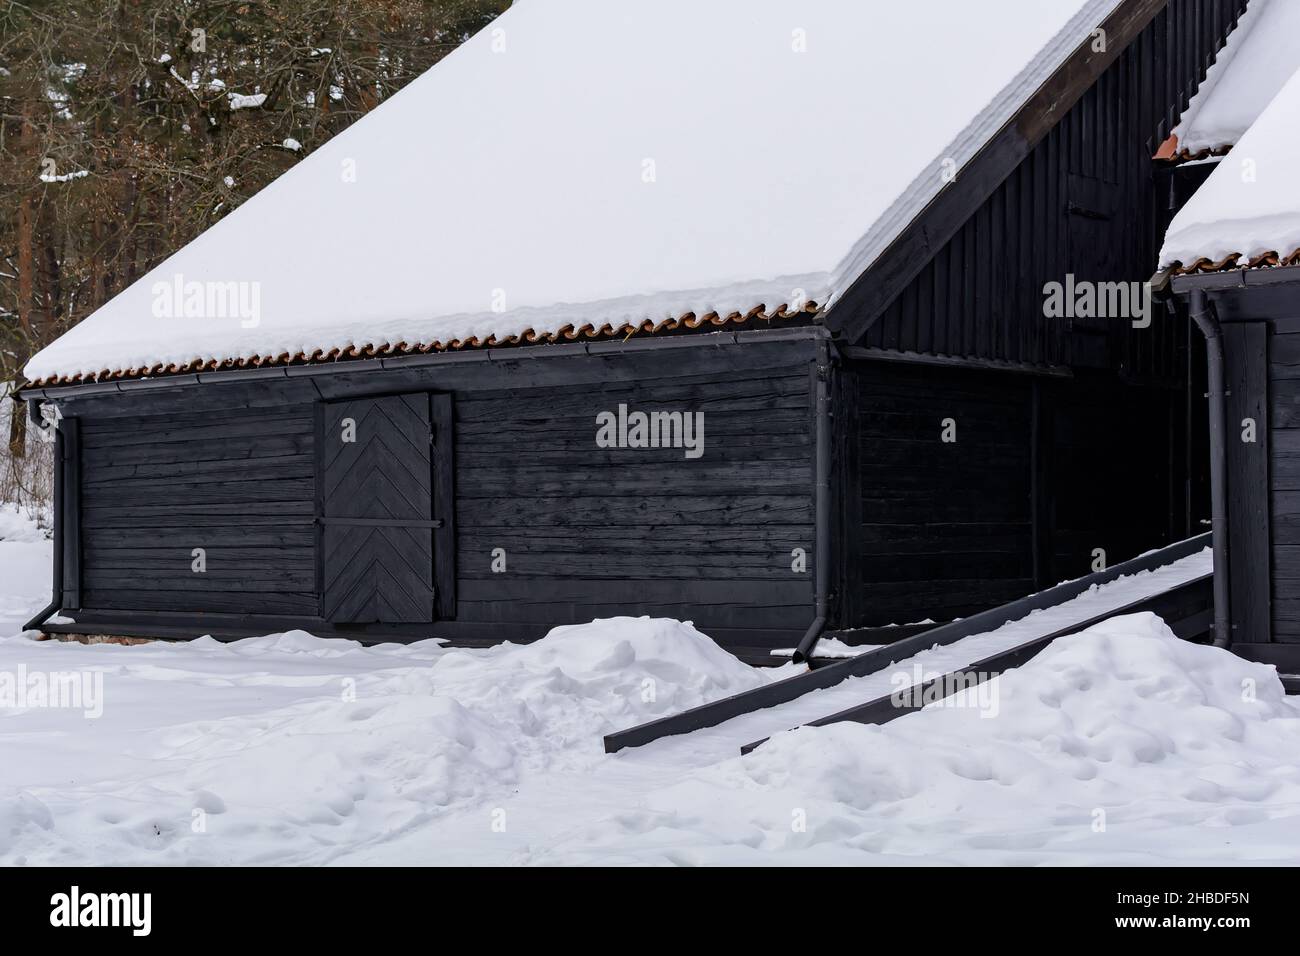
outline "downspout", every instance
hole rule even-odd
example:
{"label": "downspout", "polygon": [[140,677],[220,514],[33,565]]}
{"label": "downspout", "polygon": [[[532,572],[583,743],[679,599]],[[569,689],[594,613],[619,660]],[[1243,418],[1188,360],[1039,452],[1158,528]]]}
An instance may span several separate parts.
{"label": "downspout", "polygon": [[792,659],[796,664],[807,661],[825,628],[829,612],[829,594],[831,551],[831,417],[832,406],[830,392],[831,362],[829,340],[823,337],[818,343],[817,365],[814,369],[815,441],[815,492],[814,619],[796,648]]}
{"label": "downspout", "polygon": [[38,630],[48,619],[61,609],[63,601],[63,576],[64,496],[65,492],[64,468],[65,448],[63,431],[56,424],[54,462],[54,491],[53,514],[54,527],[53,544],[53,575],[52,598],[49,604],[23,626],[23,631]]}
{"label": "downspout", "polygon": [[1226,446],[1226,401],[1227,395],[1222,330],[1213,305],[1203,289],[1193,288],[1190,293],[1190,317],[1205,338],[1207,347],[1208,411],[1210,442],[1212,543],[1214,575],[1214,646],[1227,648],[1232,643],[1230,602],[1231,598],[1229,563],[1228,480]]}

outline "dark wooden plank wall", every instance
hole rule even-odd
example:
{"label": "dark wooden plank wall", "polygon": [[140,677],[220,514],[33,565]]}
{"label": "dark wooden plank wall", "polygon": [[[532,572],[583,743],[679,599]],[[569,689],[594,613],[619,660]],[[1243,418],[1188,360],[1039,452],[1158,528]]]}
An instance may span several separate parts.
{"label": "dark wooden plank wall", "polygon": [[[1276,559],[1271,546],[1269,495],[1269,462],[1271,445],[1269,403],[1269,331],[1267,322],[1233,322],[1222,325],[1225,356],[1227,433],[1225,449],[1228,474],[1228,512],[1233,642],[1262,643],[1270,640],[1272,614],[1270,576],[1274,572],[1283,580],[1300,580],[1300,564],[1295,547],[1276,548]],[[1284,346],[1284,353],[1293,350],[1294,346]]]}
{"label": "dark wooden plank wall", "polygon": [[1048,457],[1050,470],[1052,583],[1093,572],[1094,549],[1102,549],[1107,567],[1183,537],[1182,484],[1171,486],[1168,476],[1182,473],[1178,447],[1170,435],[1181,427],[1180,394],[1165,389],[1126,386],[1102,377],[1083,377],[1054,383],[1046,398],[1053,408]]}
{"label": "dark wooden plank wall", "polygon": [[[1091,571],[1092,549],[1103,548],[1108,566],[1169,542],[1175,535],[1179,508],[1170,499],[1170,414],[1176,395],[1165,389],[1132,387],[1104,378],[1051,378],[854,361],[842,373],[853,382],[854,404],[841,404],[839,411],[856,416],[857,447],[843,454],[856,456],[861,485],[852,505],[841,502],[840,513],[860,522],[861,535],[844,549],[856,571],[843,581],[840,626],[870,626],[968,615]],[[955,420],[957,442],[942,442],[942,421]]]}
{"label": "dark wooden plank wall", "polygon": [[1159,248],[1170,217],[1168,188],[1159,189],[1152,155],[1178,119],[1225,36],[1245,8],[1246,0],[1174,0],[947,244],[868,331],[862,344],[869,347],[1040,364],[1108,365],[1163,382],[1181,378],[1180,349],[1183,334],[1178,324],[1159,313],[1151,329],[1135,331],[1126,321],[1111,322],[1098,333],[1085,324],[1043,317],[1044,284],[1064,281],[1067,273],[1095,280],[1144,282],[1155,272]]}
{"label": "dark wooden plank wall", "polygon": [[[454,423],[454,468],[455,601],[445,598],[459,625],[512,624],[510,639],[541,636],[549,626],[632,612],[692,619],[703,629],[762,630],[754,646],[795,640],[812,620],[815,543],[813,525],[813,438],[809,366],[799,352],[784,367],[560,386],[457,390],[450,408]],[[273,404],[275,393],[297,385],[271,384],[180,391],[169,407],[226,394],[232,408],[165,414],[149,399],[150,415],[122,415],[132,397],[88,403],[82,410],[119,413],[83,416],[84,607],[90,610],[269,615],[312,620],[319,613],[314,516],[317,507],[313,449],[317,402]],[[595,443],[597,412],[617,410],[621,402],[633,410],[704,412],[705,440],[703,457],[687,460],[682,449],[601,449]],[[372,392],[406,391],[414,381],[380,372],[356,383]],[[193,547],[207,549],[207,573],[191,571]],[[806,571],[791,570],[794,548],[807,551]],[[491,571],[494,548],[505,550],[506,572]]]}
{"label": "dark wooden plank wall", "polygon": [[[317,613],[314,529],[313,406],[300,404],[219,412],[81,419],[83,607],[96,609],[313,615]],[[192,571],[193,548],[206,549],[206,572]]]}
{"label": "dark wooden plank wall", "polygon": [[[1033,592],[1029,378],[865,362],[851,364],[846,373],[856,381],[860,513],[859,568],[847,601],[857,619],[842,623],[862,626],[952,619]],[[957,442],[942,442],[943,419],[955,419]]]}
{"label": "dark wooden plank wall", "polygon": [[[1279,642],[1300,643],[1300,317],[1275,321],[1268,344],[1269,382],[1271,493],[1269,499],[1271,511],[1271,553],[1272,639]],[[1233,433],[1233,422],[1229,421],[1229,438]],[[1237,553],[1234,548],[1231,559],[1236,563]]]}
{"label": "dark wooden plank wall", "polygon": [[79,420],[73,418],[64,420],[61,426],[61,438],[56,449],[58,453],[56,479],[64,490],[61,502],[61,513],[55,516],[62,529],[62,595],[64,608],[77,609],[83,605],[83,577],[80,556],[82,550],[81,529],[81,496],[75,491],[81,487],[81,432]]}
{"label": "dark wooden plank wall", "polygon": [[[809,374],[806,365],[777,372],[741,372],[639,383],[461,393],[455,403],[458,620],[573,623],[628,611],[694,619],[701,627],[803,629],[811,620],[814,566],[812,439]],[[621,402],[631,410],[703,412],[705,427],[704,455],[686,460],[682,449],[601,449],[595,444],[596,414],[616,411]],[[806,549],[807,571],[793,572],[791,551]],[[493,550],[505,551],[507,572],[492,572]]]}

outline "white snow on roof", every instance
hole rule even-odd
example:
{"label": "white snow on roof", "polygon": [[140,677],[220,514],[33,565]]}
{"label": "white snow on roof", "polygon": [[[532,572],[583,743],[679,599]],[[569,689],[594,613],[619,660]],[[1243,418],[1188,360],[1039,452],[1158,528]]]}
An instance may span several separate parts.
{"label": "white snow on roof", "polygon": [[1235,253],[1249,258],[1273,251],[1285,256],[1300,248],[1300,72],[1296,73],[1234,148],[1171,223],[1161,257],[1162,265],[1190,264],[1203,257],[1218,261]]}
{"label": "white snow on roof", "polygon": [[1000,0],[996,9],[966,0],[932,0],[924,5],[825,0],[529,0],[521,2],[408,87],[339,135],[32,359],[24,371],[31,378],[391,343],[422,344],[631,322],[834,300],[944,186],[944,160],[960,169],[1121,0]]}
{"label": "white snow on roof", "polygon": [[1300,0],[1250,0],[1249,5],[1175,130],[1181,148],[1195,154],[1208,149],[1218,149],[1235,144],[1260,115],[1279,90],[1300,66]]}

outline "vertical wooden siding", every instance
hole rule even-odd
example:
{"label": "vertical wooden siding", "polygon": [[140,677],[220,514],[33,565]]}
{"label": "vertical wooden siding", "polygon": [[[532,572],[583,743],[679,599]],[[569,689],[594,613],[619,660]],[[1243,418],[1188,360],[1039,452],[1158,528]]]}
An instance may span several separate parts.
{"label": "vertical wooden siding", "polygon": [[[1151,378],[1171,380],[1183,375],[1178,360],[1181,330],[1160,315],[1149,330],[1134,330],[1124,321],[1112,322],[1097,335],[1043,315],[1044,284],[1064,281],[1068,273],[1095,280],[1144,282],[1153,274],[1169,216],[1167,194],[1158,188],[1152,155],[1176,123],[1228,32],[1245,8],[1246,0],[1173,0],[1059,124],[934,258],[866,334],[863,345],[888,349],[1042,364],[1110,364]],[[1104,232],[1101,243],[1090,232]]]}
{"label": "vertical wooden siding", "polygon": [[[1271,548],[1269,474],[1272,443],[1269,406],[1269,327],[1266,321],[1224,323],[1222,327],[1225,367],[1227,433],[1225,451],[1228,479],[1228,509],[1230,596],[1233,642],[1265,643],[1271,639],[1271,578],[1274,572],[1283,583],[1299,578],[1294,548]],[[1294,346],[1287,344],[1282,349],[1284,359],[1292,359]]]}
{"label": "vertical wooden siding", "polygon": [[[1269,381],[1271,484],[1269,500],[1271,508],[1271,528],[1272,640],[1300,644],[1300,318],[1289,318],[1274,322],[1274,332],[1268,344]],[[1234,436],[1233,422],[1229,421],[1229,440]],[[1231,560],[1238,560],[1235,548]]]}

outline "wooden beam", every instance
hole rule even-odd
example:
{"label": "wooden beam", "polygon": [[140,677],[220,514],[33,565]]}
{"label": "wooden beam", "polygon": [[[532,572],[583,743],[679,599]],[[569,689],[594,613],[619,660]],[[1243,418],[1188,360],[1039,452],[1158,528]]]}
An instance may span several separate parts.
{"label": "wooden beam", "polygon": [[[1067,626],[911,688],[902,700],[895,691],[801,726],[819,727],[845,721],[879,725],[920,710],[929,704],[975,686],[1030,661],[1057,639],[1074,635],[1114,617],[1128,614],[1153,613],[1162,617],[1179,638],[1190,639],[1201,637],[1212,620],[1206,610],[1212,606],[1211,575],[1205,575],[1172,589]],[[748,754],[771,738],[766,738],[742,746],[741,755]]]}
{"label": "wooden beam", "polygon": [[455,557],[456,552],[454,466],[453,396],[446,393],[430,395],[433,436],[433,512],[441,522],[433,537],[434,553],[434,577],[436,617],[442,620],[453,619],[456,614],[456,580]]}
{"label": "wooden beam", "polygon": [[64,608],[70,610],[80,609],[82,600],[82,546],[81,467],[81,440],[80,419],[74,417],[64,419],[62,426],[64,437],[64,454],[58,479],[64,483],[63,513],[55,518],[63,522],[63,574]]}
{"label": "wooden beam", "polygon": [[[1269,331],[1267,322],[1241,322],[1223,324],[1227,386],[1227,432],[1225,437],[1228,466],[1231,601],[1233,636],[1247,642],[1266,642],[1272,639],[1271,577],[1272,573],[1270,485]],[[1253,422],[1253,441],[1246,441],[1247,420]]]}
{"label": "wooden beam", "polygon": [[1066,366],[1048,365],[975,357],[931,354],[871,347],[841,346],[838,351],[847,359],[931,366],[951,368],[993,371],[1056,378],[1073,378],[1073,371]]}
{"label": "wooden beam", "polygon": [[[207,636],[225,642],[298,628],[322,637],[342,637],[367,645],[386,643],[408,643],[436,638],[458,647],[491,647],[505,642],[526,643],[542,639],[552,628],[551,624],[520,622],[488,623],[449,621],[436,621],[431,624],[338,626],[315,617],[203,613],[190,615],[169,612],[85,610],[72,622],[40,625],[40,630],[50,634],[90,634],[181,641]],[[771,655],[771,648],[791,645],[800,637],[801,629],[708,627],[707,634],[728,651],[754,666],[779,666],[787,661]]]}
{"label": "wooden beam", "polygon": [[604,736],[605,752],[611,753],[666,737],[714,726],[741,715],[792,701],[811,691],[832,687],[847,679],[875,673],[900,660],[937,645],[946,646],[964,638],[991,631],[1036,611],[1057,605],[1121,577],[1155,569],[1209,548],[1211,535],[1206,533],[1086,576],[1019,599],[1005,605],[925,631],[895,643],[805,673]]}
{"label": "wooden beam", "polygon": [[1031,450],[1031,525],[1033,573],[1035,588],[1048,587],[1054,576],[1054,554],[1053,529],[1055,525],[1054,490],[1054,438],[1055,434],[1053,392],[1038,381],[1032,382]]}

